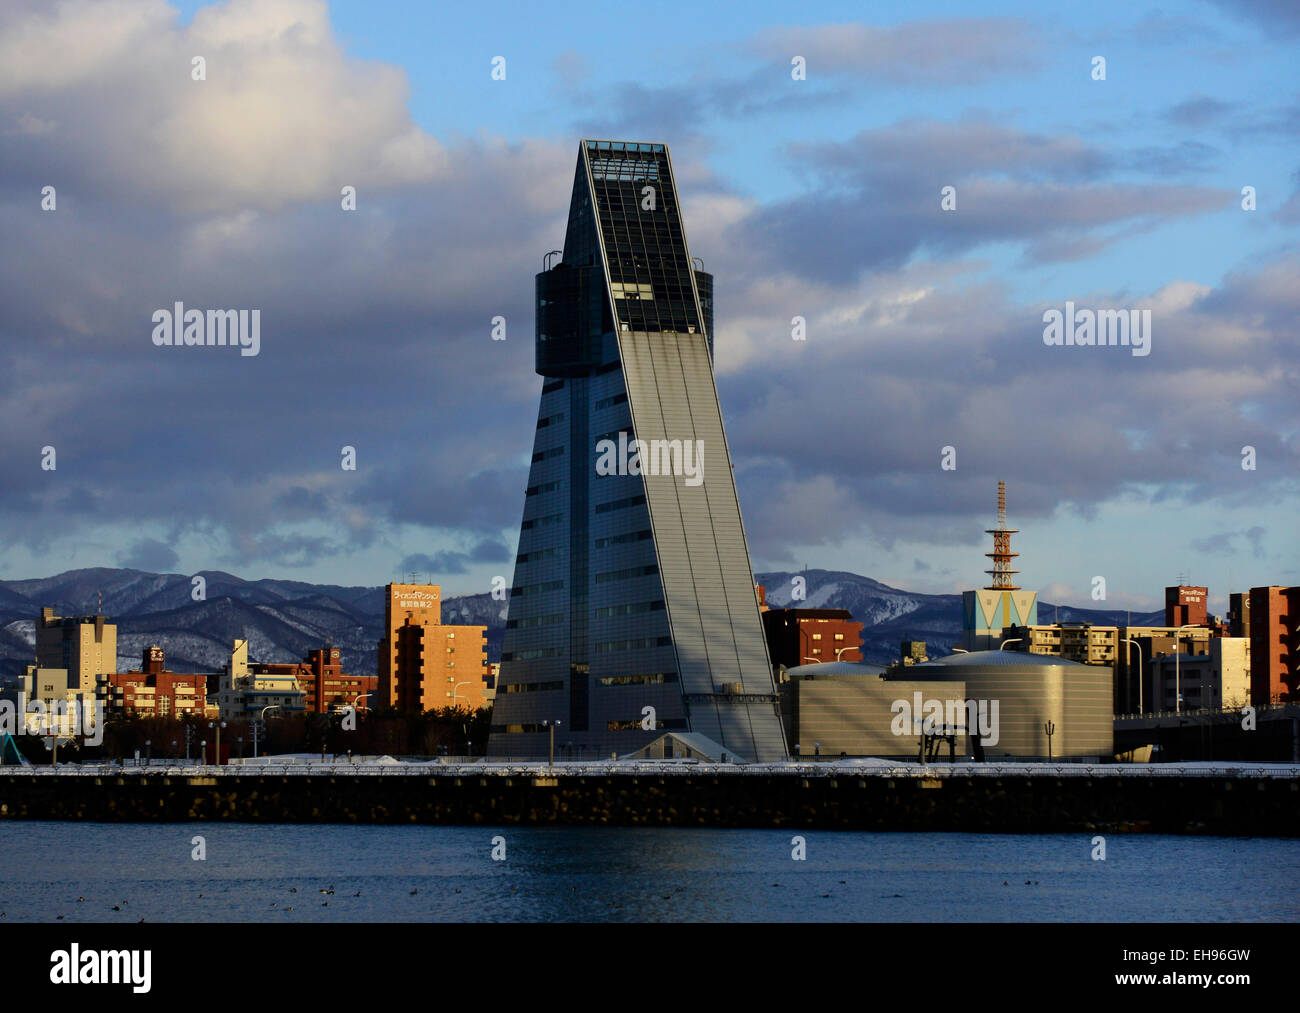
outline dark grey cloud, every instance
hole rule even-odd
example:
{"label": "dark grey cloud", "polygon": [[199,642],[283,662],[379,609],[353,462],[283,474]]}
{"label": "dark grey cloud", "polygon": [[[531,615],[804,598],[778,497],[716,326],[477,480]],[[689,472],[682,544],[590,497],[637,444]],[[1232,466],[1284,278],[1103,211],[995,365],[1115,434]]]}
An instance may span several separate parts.
{"label": "dark grey cloud", "polygon": [[445,550],[432,554],[414,553],[403,557],[397,568],[402,572],[460,575],[469,572],[471,563],[503,563],[513,561],[510,551],[500,540],[486,539],[478,542],[469,552]]}
{"label": "dark grey cloud", "polygon": [[[354,137],[327,135],[281,161],[216,128],[255,114],[218,87],[215,121],[164,106],[160,75],[187,39],[136,56],[133,28],[102,65],[82,59],[45,68],[53,43],[0,59],[0,126],[19,124],[0,149],[0,531],[35,550],[97,525],[131,526],[131,546],[117,558],[144,569],[173,569],[182,539],[211,545],[211,564],[246,569],[300,567],[380,545],[407,568],[451,575],[510,560],[509,535],[520,519],[541,381],[532,370],[532,276],[563,233],[576,144],[412,135],[400,82],[381,74],[374,90],[349,62],[310,48],[302,79],[324,74],[323,104],[355,91],[374,124]],[[706,140],[674,148],[695,251],[718,273],[719,381],[752,549],[772,560],[801,542],[863,533],[885,545],[912,537],[933,544],[967,542],[997,478],[1012,480],[1017,513],[1043,517],[1063,508],[1086,517],[1098,501],[1149,482],[1171,497],[1250,503],[1293,471],[1298,255],[1284,248],[1208,288],[1188,284],[1160,292],[1057,290],[1029,306],[945,261],[993,242],[1017,243],[1032,263],[1087,258],[1130,235],[1237,201],[1237,191],[1125,178],[1210,161],[1215,149],[1182,141],[1133,151],[1099,147],[1069,133],[1021,131],[986,117],[898,122],[837,144],[791,147],[781,155],[806,184],[800,196],[763,206],[702,166]],[[1002,43],[978,32],[910,71],[899,66],[911,47],[955,38],[951,24],[936,34],[854,35],[841,51],[827,34],[807,34],[811,81],[794,83],[777,63],[780,39],[758,68],[702,87],[625,85],[610,92],[626,129],[694,133],[710,115],[756,116],[794,101],[836,103],[873,74],[951,84],[975,75]],[[1041,310],[1065,300],[1153,304],[1157,329],[1153,358],[1042,346]],[[262,314],[262,352],[153,347],[151,313],[180,299],[193,308],[257,308]],[[1257,446],[1262,468],[1252,477],[1234,465],[1242,444]],[[337,191],[345,180],[358,186],[358,211],[342,212]],[[58,211],[39,210],[40,186],[58,183]],[[789,341],[792,314],[808,316],[808,343]],[[192,152],[217,150],[239,163],[239,172],[213,158],[196,167]],[[939,189],[958,186],[958,212],[939,212]],[[147,132],[174,120],[185,128],[163,145]],[[939,449],[959,449],[958,472],[939,472]],[[42,446],[58,447],[57,471],[40,469]],[[583,68],[572,58],[556,71],[571,86]],[[508,340],[490,340],[491,319],[506,317]],[[878,72],[863,61],[897,42]],[[342,447],[355,449],[356,471],[340,468]],[[1024,52],[996,72],[1029,69]],[[67,7],[93,19],[95,5]]]}
{"label": "dark grey cloud", "polygon": [[440,574],[459,575],[468,572],[466,564],[469,557],[463,553],[451,551],[442,551],[435,554],[416,553],[403,557],[398,566],[399,571],[429,575]]}
{"label": "dark grey cloud", "polygon": [[1267,34],[1291,36],[1300,33],[1300,7],[1292,0],[1210,0],[1213,4],[1228,14],[1254,24]]}
{"label": "dark grey cloud", "polygon": [[[1282,498],[1300,463],[1293,384],[1300,374],[1290,321],[1300,312],[1300,252],[1290,251],[1262,264],[1252,262],[1214,287],[1174,283],[1154,293],[1058,292],[1037,306],[1020,305],[994,285],[945,285],[933,266],[917,266],[881,278],[810,309],[808,339],[793,343],[769,295],[734,293],[735,304],[760,303],[736,326],[746,333],[755,326],[753,313],[771,312],[777,319],[770,333],[749,338],[749,352],[719,380],[748,530],[767,558],[782,559],[781,545],[838,544],[859,536],[889,547],[908,539],[925,544],[971,542],[984,537],[968,520],[987,511],[995,481],[1010,482],[1017,518],[1093,515],[1096,504],[1124,496],[1239,507]],[[1042,311],[1068,299],[1082,306],[1151,308],[1153,325],[1152,355],[1141,359],[1120,348],[1056,348],[1043,345]],[[945,445],[957,448],[957,471],[941,471],[940,454]],[[1241,449],[1250,445],[1261,463],[1255,472],[1241,470]]]}
{"label": "dark grey cloud", "polygon": [[1199,128],[1215,125],[1221,122],[1240,108],[1231,102],[1223,101],[1202,95],[1191,98],[1179,103],[1164,112],[1163,118],[1171,124],[1178,127]]}
{"label": "dark grey cloud", "polygon": [[821,75],[839,75],[892,84],[950,86],[977,83],[997,77],[1036,70],[1041,63],[1040,33],[1030,22],[1015,18],[988,17],[918,20],[884,28],[858,23],[805,26],[777,26],[760,30],[744,46],[790,78],[791,60],[798,55],[805,59],[809,81]]}
{"label": "dark grey cloud", "polygon": [[[771,271],[792,263],[803,277],[847,282],[866,270],[897,269],[921,251],[944,255],[960,254],[989,242],[1020,242],[1030,263],[1056,262],[1094,255],[1123,233],[1224,208],[1236,197],[1233,190],[1183,184],[1122,182],[1108,178],[1136,168],[1182,168],[1189,159],[1204,157],[1207,149],[1198,145],[1117,153],[1103,152],[1073,136],[1029,133],[976,118],[959,122],[907,121],[861,133],[845,143],[791,146],[789,157],[809,178],[805,194],[763,208],[734,227],[727,240],[736,247],[770,253],[756,270]],[[939,197],[947,185],[956,188],[957,211],[942,211]]]}
{"label": "dark grey cloud", "polygon": [[119,566],[153,572],[172,572],[179,564],[179,557],[172,547],[155,539],[140,539],[127,550],[118,554],[117,561]]}
{"label": "dark grey cloud", "polygon": [[1237,540],[1242,539],[1250,545],[1252,556],[1257,559],[1264,558],[1264,539],[1267,531],[1261,526],[1253,526],[1247,530],[1239,532],[1221,532],[1202,538],[1192,540],[1191,545],[1199,552],[1209,554],[1233,554],[1237,552]]}

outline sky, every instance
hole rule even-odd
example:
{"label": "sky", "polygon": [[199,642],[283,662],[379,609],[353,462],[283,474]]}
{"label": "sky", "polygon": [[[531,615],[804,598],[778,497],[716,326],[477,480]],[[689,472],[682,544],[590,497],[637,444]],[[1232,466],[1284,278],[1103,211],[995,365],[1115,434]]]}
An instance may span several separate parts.
{"label": "sky", "polygon": [[[1300,64],[1300,8],[1290,2],[1195,0],[1182,5],[854,4],[461,5],[263,0],[169,4],[160,0],[10,0],[0,10],[0,579],[32,578],[92,565],[374,586],[413,572],[453,593],[481,593],[512,570],[541,382],[533,370],[533,276],[561,241],[580,137],[668,142],[692,251],[716,277],[715,369],[754,570],[848,569],[908,590],[936,593],[983,586],[998,480],[1006,480],[1020,583],[1056,603],[1135,609],[1157,608],[1169,583],[1206,584],[1220,613],[1230,590],[1300,582]],[[260,311],[260,350],[156,346],[154,313],[175,305]],[[1150,311],[1150,350],[1045,344],[1045,313],[1078,308]]]}

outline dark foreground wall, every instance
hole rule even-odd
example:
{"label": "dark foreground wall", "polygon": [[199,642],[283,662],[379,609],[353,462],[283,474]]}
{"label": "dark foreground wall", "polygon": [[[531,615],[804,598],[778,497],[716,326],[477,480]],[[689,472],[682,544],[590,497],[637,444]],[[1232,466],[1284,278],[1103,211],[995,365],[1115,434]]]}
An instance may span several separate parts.
{"label": "dark foreground wall", "polygon": [[894,831],[1035,832],[1088,831],[1300,836],[1300,779],[1247,776],[972,776],[914,777],[777,774],[442,775],[416,774],[354,775],[336,773],[205,776],[132,772],[108,775],[0,775],[0,819],[478,824],[503,826],[525,824],[757,827]]}

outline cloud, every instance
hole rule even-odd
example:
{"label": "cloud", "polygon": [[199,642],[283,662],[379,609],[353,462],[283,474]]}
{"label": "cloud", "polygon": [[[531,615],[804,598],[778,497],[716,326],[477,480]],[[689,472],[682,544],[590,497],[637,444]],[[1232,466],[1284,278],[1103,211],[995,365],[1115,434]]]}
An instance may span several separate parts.
{"label": "cloud", "polygon": [[509,562],[511,558],[509,551],[500,541],[485,540],[476,544],[470,552],[446,550],[434,554],[416,553],[403,557],[398,567],[401,572],[422,572],[432,575],[446,574],[459,575],[469,573],[471,563]]}
{"label": "cloud", "polygon": [[[1059,292],[1040,305],[1020,305],[997,285],[970,282],[937,265],[924,263],[823,290],[806,302],[809,335],[803,343],[790,340],[784,290],[757,286],[731,296],[744,310],[732,317],[720,306],[719,347],[742,347],[721,365],[720,386],[747,524],[768,559],[789,559],[806,545],[832,546],[858,538],[886,548],[900,540],[926,544],[968,544],[983,537],[969,519],[984,512],[994,481],[1004,477],[1013,488],[1016,517],[1062,522],[1089,516],[1100,502],[1129,498],[1243,506],[1289,495],[1300,451],[1293,438],[1296,363],[1291,321],[1300,311],[1293,279],[1300,271],[1300,254],[1283,254],[1270,261],[1245,265],[1213,286],[1179,281],[1146,294]],[[1151,308],[1153,317],[1152,354],[1143,360],[1123,348],[1053,348],[1042,344],[1042,310],[1067,298],[1082,306]],[[1268,473],[1241,471],[1239,449],[1254,445]],[[940,471],[941,447],[957,449],[957,471]],[[1144,437],[1135,442],[1128,431],[1136,423]],[[783,556],[771,550],[780,540],[787,542]]]}
{"label": "cloud", "polygon": [[1263,31],[1270,35],[1291,35],[1300,34],[1300,8],[1291,0],[1210,0],[1225,12],[1240,19],[1253,22]]}
{"label": "cloud", "polygon": [[1264,559],[1264,539],[1266,532],[1262,526],[1253,526],[1247,530],[1238,532],[1220,532],[1191,542],[1193,548],[1202,553],[1209,554],[1236,554],[1235,542],[1238,538],[1242,538],[1249,543],[1253,558]]}
{"label": "cloud", "polygon": [[179,557],[172,547],[155,539],[142,539],[137,541],[127,550],[118,554],[117,561],[120,566],[151,572],[160,573],[172,572],[178,566]]}
{"label": "cloud", "polygon": [[[769,271],[791,264],[800,277],[844,283],[866,270],[897,269],[919,253],[958,255],[990,242],[1018,243],[1031,263],[1059,262],[1093,255],[1128,230],[1141,230],[1225,208],[1236,198],[1236,190],[1177,184],[1109,181],[1107,177],[1135,167],[1181,165],[1189,154],[1183,146],[1172,150],[1151,149],[1120,155],[1095,149],[1074,136],[1033,134],[975,118],[952,123],[910,120],[862,132],[848,142],[794,145],[789,152],[793,164],[802,167],[811,182],[803,194],[764,207],[735,225],[726,238],[729,245],[767,259],[755,267]],[[941,209],[940,192],[949,185],[956,189],[956,211]]]}
{"label": "cloud", "polygon": [[[127,534],[120,557],[143,569],[173,569],[187,553],[248,568],[305,567],[367,551],[436,573],[473,573],[508,564],[522,508],[541,381],[532,370],[533,275],[564,233],[575,140],[428,137],[412,126],[401,71],[344,55],[319,3],[232,1],[201,9],[187,26],[163,3],[108,0],[102,4],[8,4],[0,14],[0,130],[10,130],[0,152],[0,340],[0,525],[11,548],[41,549],[98,526]],[[838,546],[853,536],[873,546],[939,546],[972,543],[996,477],[1012,482],[1016,514],[1067,523],[1115,496],[1235,505],[1279,499],[1297,462],[1294,404],[1300,253],[1285,245],[1247,259],[1227,276],[1179,277],[1139,292],[1124,282],[1083,292],[1068,274],[1047,275],[1034,300],[1017,297],[975,257],[1000,242],[1032,263],[1079,261],[1163,223],[1183,223],[1239,199],[1237,191],[1141,178],[1215,153],[1179,143],[1100,147],[1069,131],[1025,130],[973,114],[950,123],[912,117],[833,143],[780,148],[773,164],[798,184],[782,200],[760,201],[702,162],[704,143],[674,149],[694,253],[718,276],[717,372],[752,552],[795,564],[806,545]],[[690,128],[704,116],[782,108],[793,83],[760,68],[772,83],[747,94],[744,76],[714,80],[695,106],[685,86],[622,85],[626,116]],[[1041,344],[1042,312],[1070,298],[1080,305],[1150,307],[1155,327],[1152,357],[1140,361],[1117,349],[1050,349]],[[152,346],[150,314],[180,299],[189,307],[260,309],[262,353]],[[818,33],[805,36],[821,102],[876,73],[863,62],[879,38],[852,34],[841,52]],[[916,71],[934,83],[961,79],[961,51]],[[59,211],[40,213],[33,198],[47,179],[58,185]],[[358,211],[342,212],[336,194],[344,182],[358,186]],[[1260,471],[1242,473],[1237,454],[1245,443],[1258,448]],[[190,59],[201,43],[209,78],[190,81]],[[940,187],[958,187],[958,212],[939,211]],[[958,472],[939,471],[939,449],[958,447]],[[808,341],[790,340],[792,316],[806,317]],[[58,448],[58,470],[38,467],[44,445]],[[505,316],[508,340],[491,341],[490,321]],[[342,447],[356,449],[356,471],[340,468]],[[905,52],[920,36],[892,34]]]}
{"label": "cloud", "polygon": [[1027,21],[1012,18],[954,18],[910,22],[884,28],[857,23],[774,27],[761,30],[748,41],[745,48],[784,69],[788,78],[793,56],[805,57],[809,81],[822,74],[841,75],[894,84],[951,86],[977,83],[995,77],[1035,70],[1040,62],[1037,30]]}
{"label": "cloud", "polygon": [[[152,0],[70,0],[52,7],[7,6],[0,18],[0,122],[58,123],[58,130],[26,130],[30,137],[9,143],[6,162],[34,178],[52,181],[50,163],[64,167],[56,182],[83,200],[128,199],[213,214],[248,208],[273,209],[295,201],[338,201],[341,186],[352,185],[363,191],[396,185],[430,183],[449,168],[444,146],[412,124],[406,105],[409,90],[404,72],[395,67],[347,58],[331,32],[325,0],[234,0],[200,8],[189,25],[177,24],[174,8]],[[194,58],[205,60],[206,80],[192,79]]]}
{"label": "cloud", "polygon": [[1205,96],[1198,96],[1179,103],[1169,109],[1163,114],[1166,121],[1176,126],[1183,127],[1200,128],[1219,123],[1238,108],[1232,103]]}

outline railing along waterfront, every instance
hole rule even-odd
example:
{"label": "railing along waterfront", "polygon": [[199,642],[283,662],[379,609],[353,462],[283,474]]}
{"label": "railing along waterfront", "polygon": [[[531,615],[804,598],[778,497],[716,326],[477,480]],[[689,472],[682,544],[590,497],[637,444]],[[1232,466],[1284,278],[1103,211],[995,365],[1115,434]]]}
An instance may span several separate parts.
{"label": "railing along waterfront", "polygon": [[870,764],[843,760],[736,763],[678,760],[520,762],[478,760],[467,762],[393,762],[389,763],[323,762],[265,763],[226,766],[206,765],[174,766],[164,763],[136,766],[102,765],[0,766],[0,775],[40,777],[77,776],[102,778],[143,777],[355,777],[514,777],[703,776],[932,779],[986,777],[999,778],[1158,778],[1181,777],[1208,778],[1300,778],[1300,763],[1216,762],[1135,764],[1131,763],[931,763]]}

